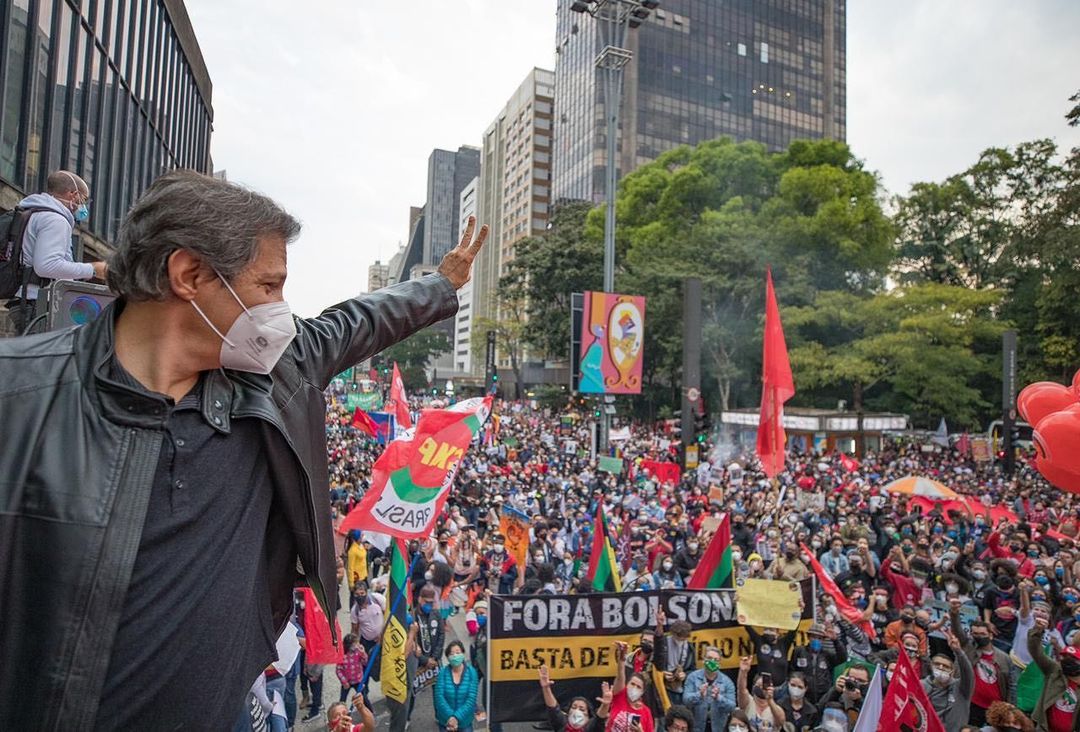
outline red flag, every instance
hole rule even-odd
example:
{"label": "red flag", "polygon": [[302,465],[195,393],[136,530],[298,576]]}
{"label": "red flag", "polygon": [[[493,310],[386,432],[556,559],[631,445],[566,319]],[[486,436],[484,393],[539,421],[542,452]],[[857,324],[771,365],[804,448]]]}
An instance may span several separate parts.
{"label": "red flag", "polygon": [[304,596],[304,633],[306,641],[306,662],[314,664],[337,664],[343,660],[340,626],[335,618],[335,628],[339,644],[335,646],[332,639],[330,627],[325,613],[310,588],[304,587],[302,591]]}
{"label": "red flag", "polygon": [[945,732],[944,728],[923,688],[918,674],[912,666],[905,653],[900,653],[897,657],[897,664],[882,703],[882,709],[878,724],[877,730],[896,730],[907,729],[928,732]]}
{"label": "red flag", "polygon": [[860,465],[859,461],[855,458],[846,454],[841,454],[840,461],[844,470],[848,472],[853,472],[859,469]]}
{"label": "red flag", "polygon": [[354,412],[352,422],[352,426],[362,430],[369,435],[373,437],[377,436],[379,428],[375,421],[361,408],[357,407]]}
{"label": "red flag", "polygon": [[852,605],[831,577],[824,569],[813,553],[805,544],[800,544],[801,548],[805,555],[809,557],[811,566],[817,577],[819,583],[824,591],[833,598],[837,609],[847,621],[859,627],[872,639],[876,638],[876,633],[871,622],[864,619],[862,612]]}
{"label": "red flag", "polygon": [[773,478],[784,469],[786,435],[783,428],[783,404],[796,393],[771,275],[771,268],[767,272],[766,310],[763,346],[763,382],[757,438],[757,453],[767,477]]}
{"label": "red flag", "polygon": [[412,423],[408,405],[408,401],[401,376],[396,362],[394,362],[390,393],[388,403],[386,406],[387,411],[391,411],[396,416],[398,425],[403,429],[411,429]]}
{"label": "red flag", "polygon": [[963,456],[967,456],[970,451],[971,443],[969,434],[965,431],[958,440],[955,447],[958,453]]}

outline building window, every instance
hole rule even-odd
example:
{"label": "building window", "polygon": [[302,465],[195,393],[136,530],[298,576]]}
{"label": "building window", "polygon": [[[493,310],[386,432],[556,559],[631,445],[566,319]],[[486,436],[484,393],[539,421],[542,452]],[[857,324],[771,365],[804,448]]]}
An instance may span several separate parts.
{"label": "building window", "polygon": [[769,48],[768,43],[762,42],[760,46],[760,59],[762,63],[768,63],[769,59]]}
{"label": "building window", "polygon": [[743,43],[737,43],[737,52],[739,56],[747,56],[747,46]]}

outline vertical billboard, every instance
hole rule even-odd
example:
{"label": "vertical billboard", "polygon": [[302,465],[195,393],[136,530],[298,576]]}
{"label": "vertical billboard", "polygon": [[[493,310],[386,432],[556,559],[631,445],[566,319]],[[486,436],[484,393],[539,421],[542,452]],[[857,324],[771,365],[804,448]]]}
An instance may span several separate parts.
{"label": "vertical billboard", "polygon": [[583,393],[610,394],[637,394],[641,392],[644,334],[645,297],[599,292],[585,292],[581,315],[580,340],[576,354],[578,378],[577,390]]}

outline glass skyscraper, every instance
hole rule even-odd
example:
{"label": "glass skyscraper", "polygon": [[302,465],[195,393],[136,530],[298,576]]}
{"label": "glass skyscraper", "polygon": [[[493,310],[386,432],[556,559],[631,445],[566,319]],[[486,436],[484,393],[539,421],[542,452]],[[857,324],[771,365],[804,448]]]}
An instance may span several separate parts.
{"label": "glass skyscraper", "polygon": [[[638,29],[630,31],[627,44],[634,57],[624,70],[619,169],[620,177],[672,148],[723,136],[762,142],[771,149],[783,149],[794,139],[846,138],[846,0],[662,0],[660,7]],[[553,199],[602,200],[604,191],[605,133],[602,90],[593,62],[603,46],[597,25],[589,15],[570,12],[571,0],[558,0],[555,102]]]}

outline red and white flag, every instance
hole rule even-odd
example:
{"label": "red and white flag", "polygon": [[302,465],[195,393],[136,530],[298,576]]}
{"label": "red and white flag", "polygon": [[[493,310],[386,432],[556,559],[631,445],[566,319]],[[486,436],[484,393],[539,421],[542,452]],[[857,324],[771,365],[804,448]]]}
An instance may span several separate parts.
{"label": "red and white flag", "polygon": [[897,657],[897,664],[882,703],[882,708],[877,728],[881,732],[906,729],[921,732],[946,732],[923,687],[918,674],[912,666],[905,653],[900,653]]}
{"label": "red and white flag", "polygon": [[846,453],[842,453],[840,457],[840,461],[843,468],[846,472],[854,472],[860,468],[860,463],[855,457],[847,455]]}
{"label": "red and white flag", "polygon": [[836,584],[833,579],[820,563],[814,554],[805,544],[801,544],[801,549],[807,557],[823,591],[833,599],[837,610],[847,621],[860,628],[872,639],[876,639],[876,633],[871,622],[865,619],[862,612],[851,603]]}
{"label": "red and white flag", "polygon": [[347,515],[339,527],[340,532],[356,529],[378,532],[405,539],[425,538],[430,535],[436,519],[442,511],[462,457],[490,414],[492,397],[463,400],[446,409],[429,409],[422,412],[415,429],[393,440],[373,465],[371,483],[360,504]]}
{"label": "red and white flag", "polygon": [[757,437],[757,455],[767,476],[773,478],[784,469],[786,436],[783,426],[783,404],[795,394],[793,379],[770,269],[767,271],[766,310],[763,346],[763,381]]}
{"label": "red and white flag", "polygon": [[410,429],[412,424],[407,397],[397,363],[394,361],[389,399],[386,405],[387,411],[392,411],[396,418],[398,427],[405,430]]}

